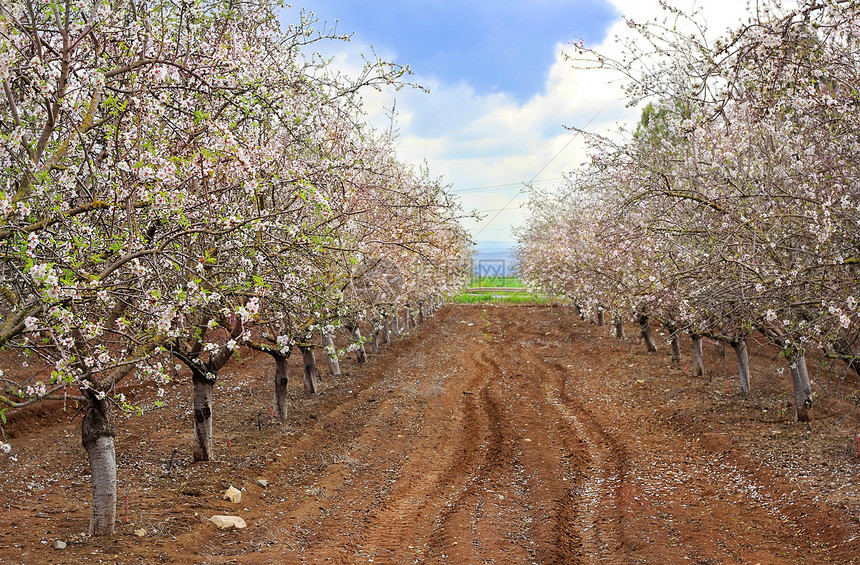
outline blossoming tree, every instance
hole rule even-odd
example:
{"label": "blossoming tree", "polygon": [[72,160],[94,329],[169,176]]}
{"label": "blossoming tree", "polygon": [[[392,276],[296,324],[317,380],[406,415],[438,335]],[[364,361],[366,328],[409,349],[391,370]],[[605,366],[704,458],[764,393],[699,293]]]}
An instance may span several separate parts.
{"label": "blossoming tree", "polygon": [[[361,146],[361,136],[342,137],[343,125],[357,118],[354,94],[360,87],[397,80],[404,69],[375,61],[353,82],[345,82],[302,49],[327,35],[315,32],[307,19],[281,30],[273,2],[153,2],[142,9],[129,3],[94,0],[58,3],[12,0],[0,6],[0,256],[0,347],[17,348],[51,370],[50,379],[4,380],[0,402],[12,409],[78,389],[74,397],[85,405],[81,439],[91,461],[93,490],[92,535],[110,534],[114,527],[117,491],[112,408],[132,409],[117,388],[135,374],[144,380],[166,381],[173,355],[190,367],[194,384],[195,460],[211,458],[212,383],[239,345],[265,332],[274,311],[289,312],[294,318],[327,303],[332,317],[339,315],[329,260],[340,243],[332,236],[358,213],[333,171],[360,168],[362,155],[331,152],[344,139]],[[321,300],[287,304],[294,296],[321,287]],[[274,338],[280,352],[288,346]]]}

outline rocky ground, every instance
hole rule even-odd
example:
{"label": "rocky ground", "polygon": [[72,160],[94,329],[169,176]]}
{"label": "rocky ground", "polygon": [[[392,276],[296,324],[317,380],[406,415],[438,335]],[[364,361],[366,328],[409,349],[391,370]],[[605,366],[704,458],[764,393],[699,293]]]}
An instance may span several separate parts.
{"label": "rocky ground", "polygon": [[[215,410],[217,462],[191,463],[190,377],[180,374],[163,409],[141,396],[146,414],[118,419],[119,522],[113,538],[84,537],[89,517],[88,465],[80,443],[80,419],[73,402],[45,404],[12,416],[4,429],[18,459],[0,458],[0,563],[240,563],[649,563],[748,564],[853,563],[860,560],[860,463],[854,438],[860,422],[851,394],[860,387],[856,378],[830,365],[810,366],[818,398],[811,427],[792,422],[790,378],[770,347],[751,344],[754,396],[745,402],[738,396],[733,357],[709,342],[705,352],[709,376],[693,379],[687,362],[672,366],[666,351],[649,355],[635,339],[617,340],[604,328],[578,321],[570,308],[555,306],[450,306],[361,366],[346,360],[340,380],[325,379],[323,395],[308,399],[302,393],[299,362],[293,359],[292,412],[284,425],[269,416],[271,360],[248,352],[222,372]],[[243,517],[247,528],[221,531],[208,520],[219,513]],[[239,504],[222,499],[230,485],[242,491]]]}

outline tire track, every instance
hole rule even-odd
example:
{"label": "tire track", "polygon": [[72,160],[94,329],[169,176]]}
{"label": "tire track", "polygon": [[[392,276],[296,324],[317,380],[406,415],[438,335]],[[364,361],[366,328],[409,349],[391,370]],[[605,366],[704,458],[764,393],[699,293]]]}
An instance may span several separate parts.
{"label": "tire track", "polygon": [[[458,547],[456,553],[451,550],[455,547],[454,538],[462,539],[468,531],[468,551],[470,559],[478,559],[483,542],[488,539],[501,540],[505,537],[505,525],[485,511],[488,486],[494,477],[498,483],[505,475],[504,471],[517,464],[513,452],[506,440],[507,427],[502,416],[502,411],[491,390],[492,384],[503,375],[499,366],[483,349],[474,359],[478,376],[463,393],[467,416],[465,434],[472,433],[476,443],[466,465],[462,465],[458,473],[447,476],[442,486],[459,484],[444,505],[431,538],[429,553],[430,557],[441,558],[449,554],[464,558],[465,548]],[[509,539],[507,549],[516,552],[518,544]]]}
{"label": "tire track", "polygon": [[[502,319],[499,346],[494,352],[499,362],[510,373],[509,389],[500,391],[500,398],[507,398],[508,420],[520,422],[527,437],[515,432],[519,456],[530,478],[527,495],[529,500],[527,519],[532,522],[530,543],[534,548],[532,562],[568,564],[582,563],[582,540],[578,526],[579,511],[574,494],[584,474],[584,465],[588,458],[581,441],[571,430],[560,411],[549,402],[544,391],[548,376],[543,359],[534,347],[515,348],[522,343],[524,334],[543,340],[546,333],[530,327],[529,322],[519,317],[514,320]],[[524,360],[527,370],[523,371]]]}
{"label": "tire track", "polygon": [[576,397],[568,391],[568,378],[570,370],[547,358],[551,354],[557,357],[558,344],[556,339],[547,345],[548,327],[522,324],[517,327],[519,342],[527,335],[531,345],[523,347],[522,354],[534,367],[538,367],[540,395],[545,407],[546,416],[557,413],[562,423],[556,423],[554,431],[562,440],[565,450],[561,465],[570,484],[561,503],[554,534],[559,553],[567,563],[618,562],[625,550],[624,511],[621,493],[626,474],[626,453],[624,448],[611,434],[607,433]]}
{"label": "tire track", "polygon": [[[447,336],[450,313],[443,313],[409,338],[394,345],[403,353],[389,356],[378,369],[384,377],[372,381],[376,390],[365,389],[355,397],[359,405],[374,407],[369,415],[356,420],[346,405],[339,405],[326,414],[327,418],[344,422],[353,433],[328,437],[326,441],[350,446],[348,451],[353,453],[353,473],[348,483],[339,484],[336,469],[319,478],[332,488],[325,496],[332,507],[351,508],[349,521],[344,523],[342,514],[334,513],[323,521],[321,529],[331,532],[326,539],[321,538],[305,555],[313,561],[326,559],[330,562],[348,564],[375,557],[377,562],[412,562],[428,530],[420,524],[432,521],[439,492],[435,485],[441,481],[441,477],[455,468],[459,449],[464,448],[468,453],[468,438],[456,433],[461,428],[455,424],[464,417],[462,413],[446,412],[431,402],[447,388],[460,388],[454,379],[448,380],[444,369],[454,364],[466,362],[464,370],[471,375],[467,357],[456,352],[430,370],[421,363],[413,367],[415,359],[435,350],[433,344]],[[420,380],[398,378],[404,368],[416,370]]]}
{"label": "tire track", "polygon": [[[440,408],[445,402],[428,406],[423,413],[421,440],[402,444],[395,455],[400,461],[396,477],[386,492],[380,493],[377,505],[367,511],[358,529],[360,533],[338,543],[341,547],[339,563],[354,563],[357,556],[372,558],[377,562],[399,563],[424,558],[438,527],[438,516],[445,513],[444,502],[450,495],[451,485],[457,485],[480,460],[479,443],[486,432],[482,422],[481,409],[473,395],[461,394],[464,384],[456,379],[444,380],[442,373],[447,364],[457,360],[469,379],[465,384],[466,390],[478,390],[484,388],[487,372],[477,368],[473,358],[464,356],[434,366],[430,373],[425,372],[421,379],[427,388],[442,386],[441,398],[457,395],[460,401],[456,408],[448,412]],[[425,333],[414,345],[416,350],[431,349],[440,336],[434,331]],[[381,417],[364,431],[364,436],[376,436],[392,428]],[[375,451],[365,455],[367,459],[391,462],[392,455]],[[364,482],[371,482],[380,469],[371,468]],[[387,406],[381,405],[376,408],[383,413]],[[368,445],[373,443],[366,438],[361,443]]]}
{"label": "tire track", "polygon": [[625,549],[624,510],[620,492],[623,486],[626,474],[624,449],[613,437],[602,429],[587,409],[567,391],[565,369],[558,364],[549,363],[556,374],[555,386],[548,382],[545,391],[548,402],[555,407],[582,442],[588,461],[578,488],[574,495],[580,514],[579,529],[583,544],[583,553],[590,558],[596,559],[602,564],[621,557]]}
{"label": "tire track", "polygon": [[539,504],[551,506],[552,520],[542,522],[537,533],[542,542],[541,563],[579,564],[587,562],[583,554],[589,554],[589,549],[585,543],[592,535],[592,528],[583,527],[582,505],[580,493],[594,470],[593,456],[588,449],[588,441],[570,425],[570,416],[561,402],[554,402],[547,390],[553,380],[540,356],[529,351],[533,366],[540,368],[533,378],[524,378],[520,390],[530,395],[533,404],[540,407],[534,412],[540,426],[544,427],[544,438],[554,438],[559,445],[551,450],[541,445],[543,458],[554,455],[554,461],[550,464],[535,464],[536,469],[542,473],[547,492]]}
{"label": "tire track", "polygon": [[[372,444],[366,437],[360,441],[368,447],[367,457],[378,462],[339,494],[363,516],[332,539],[330,522],[314,543],[327,544],[305,554],[312,562],[323,556],[340,563],[372,562],[377,563],[532,563],[549,564],[718,562],[787,563],[786,559],[767,560],[784,546],[787,555],[800,556],[796,535],[784,531],[792,522],[777,524],[758,506],[737,491],[749,485],[743,478],[710,475],[708,454],[655,420],[647,398],[637,404],[637,388],[628,386],[630,377],[599,356],[616,345],[593,335],[590,327],[559,328],[557,316],[538,315],[525,308],[508,308],[463,310],[454,334],[434,330],[416,342],[408,358],[427,357],[439,348],[438,341],[455,335],[464,345],[455,359],[435,357],[440,363],[422,368],[403,386],[412,389],[428,386],[446,370],[445,363],[457,362],[456,376],[447,381],[442,392],[421,408],[421,440]],[[370,421],[366,435],[381,438],[402,420],[380,416]],[[374,408],[385,413],[390,404],[378,403]]]}
{"label": "tire track", "polygon": [[[574,311],[541,307],[481,307],[453,306],[384,351],[372,362],[360,367],[345,359],[343,378],[314,399],[299,394],[288,424],[258,429],[257,406],[271,401],[255,362],[240,378],[255,406],[231,407],[239,455],[217,465],[179,465],[171,477],[123,469],[129,479],[153,487],[133,494],[132,507],[166,535],[137,538],[128,523],[110,548],[97,540],[74,542],[60,555],[42,540],[46,522],[35,509],[48,506],[66,508],[75,524],[84,515],[64,502],[71,480],[17,501],[9,513],[3,560],[42,562],[93,563],[114,559],[119,561],[198,563],[205,557],[211,562],[262,563],[493,563],[588,564],[741,563],[779,565],[858,562],[859,531],[842,507],[819,500],[814,490],[803,490],[790,469],[772,468],[726,439],[731,430],[705,412],[712,409],[712,385],[688,380],[655,357],[632,352],[629,343],[609,338],[597,326],[567,323]],[[249,528],[224,534],[205,522],[205,514],[229,506],[212,498],[226,483],[245,488],[241,513]],[[185,419],[179,409],[152,433],[185,433],[167,424]],[[199,489],[202,498],[168,498],[179,483],[184,493]],[[143,456],[150,470],[163,463],[149,447]],[[264,490],[253,483],[258,475],[271,482]],[[52,441],[63,442],[63,434],[49,430]],[[809,441],[798,433],[791,440]]]}

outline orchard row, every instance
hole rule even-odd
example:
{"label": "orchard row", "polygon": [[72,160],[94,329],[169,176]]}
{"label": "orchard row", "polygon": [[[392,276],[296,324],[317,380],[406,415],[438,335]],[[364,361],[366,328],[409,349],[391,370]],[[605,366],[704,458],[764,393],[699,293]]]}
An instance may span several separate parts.
{"label": "orchard row", "polygon": [[572,297],[587,313],[614,318],[620,336],[624,319],[639,323],[648,348],[655,349],[650,323],[659,322],[670,336],[675,360],[681,357],[681,336],[691,336],[696,375],[704,372],[701,350],[703,336],[729,343],[736,350],[742,394],[750,392],[746,339],[757,331],[779,347],[793,375],[796,417],[808,421],[813,400],[804,355],[811,347],[860,371],[857,340],[860,327],[860,52],[860,8],[855,2],[801,2],[791,9],[771,0],[757,3],[747,22],[714,41],[696,15],[666,8],[665,19],[642,24],[629,20],[634,39],[619,42],[619,53],[597,53],[580,43],[573,45],[568,58],[581,68],[605,68],[624,77],[629,103],[647,102],[636,129],[613,137],[591,137],[594,154],[589,166],[569,178],[563,193],[534,193],[529,224],[520,232],[520,274],[530,285]]}
{"label": "orchard row", "polygon": [[[276,2],[190,0],[137,3],[124,0],[9,0],[0,5],[0,337],[0,348],[19,351],[28,358],[26,369],[1,375],[0,415],[42,400],[70,396],[84,404],[82,440],[91,462],[94,492],[91,534],[113,533],[116,504],[116,469],[112,410],[136,410],[116,387],[168,381],[174,362],[189,367],[194,387],[195,460],[209,460],[212,441],[212,391],[219,372],[243,345],[271,354],[276,366],[274,409],[282,419],[286,412],[286,359],[294,348],[306,355],[319,347],[336,363],[333,335],[342,327],[351,337],[350,349],[362,351],[360,325],[382,332],[396,315],[435,306],[440,295],[460,286],[467,273],[467,238],[457,222],[462,212],[437,179],[396,160],[393,135],[372,130],[360,108],[360,93],[369,88],[403,85],[409,70],[376,59],[348,77],[314,51],[315,43],[349,39],[316,29],[304,13],[297,23],[282,30]],[[317,393],[316,375],[305,375],[308,393]]]}

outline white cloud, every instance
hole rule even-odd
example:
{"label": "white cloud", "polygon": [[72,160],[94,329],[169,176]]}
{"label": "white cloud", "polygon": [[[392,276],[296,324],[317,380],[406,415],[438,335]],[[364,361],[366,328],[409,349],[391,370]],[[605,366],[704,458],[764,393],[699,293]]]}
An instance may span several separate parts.
{"label": "white cloud", "polygon": [[[386,110],[396,98],[400,133],[399,156],[415,164],[427,159],[432,173],[453,184],[454,191],[534,180],[558,179],[564,171],[573,170],[586,160],[587,150],[580,136],[562,126],[576,126],[594,132],[607,132],[621,123],[638,120],[639,109],[626,107],[617,77],[605,72],[576,70],[560,56],[566,45],[558,43],[557,54],[542,92],[521,105],[504,94],[481,95],[466,84],[444,84],[435,79],[417,76],[416,81],[431,89],[430,95],[412,90],[374,92],[365,95],[365,106],[374,123],[381,127],[387,126]],[[462,193],[462,201],[466,209],[493,210],[505,207],[519,209],[503,212],[489,211],[486,220],[467,226],[478,240],[512,240],[511,228],[524,220],[526,197],[515,186],[497,190]],[[746,12],[746,0],[698,1],[679,2],[682,8],[697,5],[707,19],[710,31],[722,33],[728,26],[737,24]],[[621,14],[640,20],[665,17],[656,0],[611,0]],[[631,30],[620,18],[610,29],[599,50],[610,54],[618,49],[614,36],[626,36]],[[347,68],[358,65],[360,46],[354,43],[336,57],[338,64]],[[385,54],[396,60],[396,54]]]}

